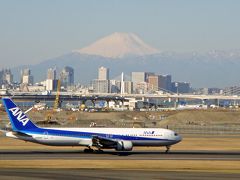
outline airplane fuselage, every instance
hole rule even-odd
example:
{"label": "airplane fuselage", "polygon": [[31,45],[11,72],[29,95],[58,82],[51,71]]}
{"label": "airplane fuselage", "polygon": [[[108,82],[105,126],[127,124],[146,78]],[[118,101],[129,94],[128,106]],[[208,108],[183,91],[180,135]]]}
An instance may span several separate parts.
{"label": "airplane fuselage", "polygon": [[181,141],[181,137],[172,130],[156,128],[38,128],[40,129],[29,131],[31,130],[22,131],[24,134],[20,134],[12,132],[7,133],[6,136],[23,140],[37,143],[42,144],[56,146],[92,146],[92,140],[93,136],[100,136],[106,138],[118,140],[131,141],[134,146],[169,146],[177,143]]}

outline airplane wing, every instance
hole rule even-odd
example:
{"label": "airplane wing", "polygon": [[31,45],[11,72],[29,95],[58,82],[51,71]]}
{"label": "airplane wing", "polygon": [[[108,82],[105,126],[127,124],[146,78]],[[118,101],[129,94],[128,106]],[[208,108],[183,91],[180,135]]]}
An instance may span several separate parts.
{"label": "airplane wing", "polygon": [[94,146],[101,149],[102,148],[114,148],[119,151],[131,151],[133,147],[133,145],[131,141],[118,139],[109,138],[100,136],[93,136],[92,141],[92,146]]}
{"label": "airplane wing", "polygon": [[92,140],[93,144],[93,146],[95,146],[99,148],[111,148],[116,146],[118,141],[114,139],[104,137],[98,136],[93,136]]}

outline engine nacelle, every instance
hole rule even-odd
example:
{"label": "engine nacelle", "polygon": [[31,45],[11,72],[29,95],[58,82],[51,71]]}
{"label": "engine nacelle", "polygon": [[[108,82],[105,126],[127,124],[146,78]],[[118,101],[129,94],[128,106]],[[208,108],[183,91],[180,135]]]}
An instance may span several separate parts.
{"label": "engine nacelle", "polygon": [[131,151],[133,147],[133,145],[131,141],[119,141],[118,140],[117,145],[115,149],[118,151]]}

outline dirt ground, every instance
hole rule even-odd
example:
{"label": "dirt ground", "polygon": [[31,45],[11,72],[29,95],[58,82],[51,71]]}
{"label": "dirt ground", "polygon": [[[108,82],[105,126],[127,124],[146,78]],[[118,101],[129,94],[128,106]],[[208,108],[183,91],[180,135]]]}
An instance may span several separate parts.
{"label": "dirt ground", "polygon": [[[165,128],[175,126],[193,126],[205,127],[218,126],[232,128],[240,128],[240,111],[236,110],[213,110],[191,110],[173,111],[169,111],[151,112],[153,111],[143,112],[130,111],[122,112],[76,112],[68,111],[56,112],[54,113],[48,110],[38,111],[31,111],[28,115],[32,120],[36,122],[40,122],[46,120],[50,115],[52,120],[59,122],[63,126],[89,127],[91,122],[95,122],[98,126],[105,127],[161,127]],[[0,115],[1,123],[7,123],[8,119],[6,114],[4,111],[0,111]]]}

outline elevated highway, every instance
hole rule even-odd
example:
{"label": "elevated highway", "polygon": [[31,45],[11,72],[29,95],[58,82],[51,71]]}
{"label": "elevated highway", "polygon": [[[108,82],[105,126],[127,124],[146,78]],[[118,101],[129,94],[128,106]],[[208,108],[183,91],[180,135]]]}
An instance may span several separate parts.
{"label": "elevated highway", "polygon": [[[145,99],[150,98],[155,99],[153,98],[159,99],[163,98],[168,99],[178,99],[195,100],[193,99],[200,100],[229,100],[240,101],[240,96],[218,95],[205,95],[183,94],[172,94],[168,93],[164,94],[126,94],[104,93],[93,93],[85,94],[73,92],[61,92],[60,95],[60,101],[88,101],[86,100],[95,101],[119,101],[123,102],[127,101],[132,98],[139,99]],[[2,97],[7,96],[8,96],[17,101],[37,101],[35,102],[42,101],[54,101],[56,97],[56,95],[54,92],[49,95],[45,95],[34,93],[25,92],[25,93],[12,94],[6,95],[2,95]]]}
{"label": "elevated highway", "polygon": [[[124,97],[109,95],[100,96],[98,95],[87,95],[89,96],[82,95],[64,94],[60,94],[59,99],[59,101],[81,101],[85,102],[89,100],[92,101],[122,101],[120,102],[129,101]],[[47,101],[55,101],[56,95],[54,94],[48,95],[30,94],[20,94],[16,95],[8,95],[7,97],[11,97],[14,100],[19,102],[36,101],[34,102]],[[1,97],[6,97],[6,96],[5,95]]]}
{"label": "elevated highway", "polygon": [[214,99],[223,100],[240,100],[240,96],[235,96],[217,95],[203,95],[185,94],[122,94],[104,93],[95,93],[91,95],[100,96],[109,96],[109,95],[113,96],[117,96],[125,98],[164,98],[181,99],[191,99],[208,100],[216,100]]}

